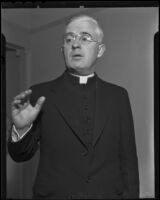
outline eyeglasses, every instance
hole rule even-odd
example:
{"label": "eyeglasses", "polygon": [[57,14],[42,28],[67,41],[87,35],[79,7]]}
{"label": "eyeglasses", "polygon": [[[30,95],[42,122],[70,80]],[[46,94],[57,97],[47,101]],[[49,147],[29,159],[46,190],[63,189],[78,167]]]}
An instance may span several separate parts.
{"label": "eyeglasses", "polygon": [[99,41],[94,40],[92,36],[90,34],[86,33],[77,34],[71,33],[69,33],[65,35],[64,38],[64,43],[67,45],[72,45],[74,41],[78,38],[80,43],[84,45],[86,45],[92,42],[94,42],[98,43]]}

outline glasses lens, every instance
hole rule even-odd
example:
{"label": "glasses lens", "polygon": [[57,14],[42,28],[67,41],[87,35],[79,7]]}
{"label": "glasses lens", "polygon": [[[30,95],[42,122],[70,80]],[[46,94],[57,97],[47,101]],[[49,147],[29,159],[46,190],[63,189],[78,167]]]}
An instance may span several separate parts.
{"label": "glasses lens", "polygon": [[87,43],[92,41],[92,39],[90,35],[89,35],[83,34],[85,35],[81,35],[80,40],[83,44],[87,44]]}
{"label": "glasses lens", "polygon": [[72,35],[66,35],[64,38],[65,43],[67,44],[71,44],[73,42],[74,38]]}

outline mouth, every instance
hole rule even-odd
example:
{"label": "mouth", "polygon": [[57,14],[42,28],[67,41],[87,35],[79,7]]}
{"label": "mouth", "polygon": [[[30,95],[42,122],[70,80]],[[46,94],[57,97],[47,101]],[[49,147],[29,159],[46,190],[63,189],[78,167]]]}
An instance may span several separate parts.
{"label": "mouth", "polygon": [[78,60],[84,57],[83,56],[82,54],[73,54],[72,57],[73,59]]}

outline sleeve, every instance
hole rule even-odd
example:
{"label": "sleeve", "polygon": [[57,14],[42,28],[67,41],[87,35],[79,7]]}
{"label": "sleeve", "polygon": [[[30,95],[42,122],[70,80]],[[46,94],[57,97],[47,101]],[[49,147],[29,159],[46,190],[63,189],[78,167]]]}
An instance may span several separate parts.
{"label": "sleeve", "polygon": [[128,94],[126,90],[124,88],[123,92],[119,107],[120,111],[121,126],[120,153],[120,157],[122,173],[124,178],[125,190],[123,196],[128,199],[129,198],[139,198],[139,177],[138,164],[138,160],[136,148],[135,133],[134,128],[133,119],[130,102]]}
{"label": "sleeve", "polygon": [[[11,129],[9,131],[9,137],[7,142],[8,152],[12,159],[16,162],[23,162],[29,160],[34,156],[36,152],[39,148],[39,145],[41,137],[41,117],[42,113],[41,110],[34,122],[32,127],[18,142],[14,142],[12,139],[12,126]],[[39,96],[38,92],[33,88],[31,86],[32,92],[32,93],[30,97],[30,103],[34,106]]]}
{"label": "sleeve", "polygon": [[21,140],[29,131],[32,127],[33,125],[32,123],[30,127],[29,127],[27,131],[26,131],[20,136],[18,132],[15,127],[15,125],[13,125],[12,130],[12,134],[11,132],[12,136],[11,134],[12,140],[13,142],[17,142]]}

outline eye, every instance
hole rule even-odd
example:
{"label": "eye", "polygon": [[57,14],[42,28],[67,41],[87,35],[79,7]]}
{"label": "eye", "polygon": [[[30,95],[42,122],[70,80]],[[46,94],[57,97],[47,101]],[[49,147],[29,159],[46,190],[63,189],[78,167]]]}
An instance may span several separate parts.
{"label": "eye", "polygon": [[66,36],[64,40],[65,40],[66,43],[71,43],[73,41],[73,37],[71,36]]}
{"label": "eye", "polygon": [[67,38],[65,39],[66,43],[69,43],[73,40],[71,38]]}
{"label": "eye", "polygon": [[84,42],[92,40],[91,39],[89,36],[85,35],[83,36],[82,36],[81,40]]}

